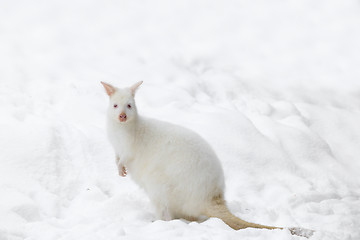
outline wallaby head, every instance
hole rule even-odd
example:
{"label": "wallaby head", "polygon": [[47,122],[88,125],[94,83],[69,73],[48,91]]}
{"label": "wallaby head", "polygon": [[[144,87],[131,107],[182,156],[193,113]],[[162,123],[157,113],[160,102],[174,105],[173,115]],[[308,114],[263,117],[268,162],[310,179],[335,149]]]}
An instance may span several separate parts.
{"label": "wallaby head", "polygon": [[108,112],[108,116],[115,121],[122,124],[128,123],[135,119],[137,115],[137,111],[134,98],[136,91],[143,82],[141,81],[128,88],[117,88],[107,83],[101,82],[105,89],[110,99],[109,103]]}

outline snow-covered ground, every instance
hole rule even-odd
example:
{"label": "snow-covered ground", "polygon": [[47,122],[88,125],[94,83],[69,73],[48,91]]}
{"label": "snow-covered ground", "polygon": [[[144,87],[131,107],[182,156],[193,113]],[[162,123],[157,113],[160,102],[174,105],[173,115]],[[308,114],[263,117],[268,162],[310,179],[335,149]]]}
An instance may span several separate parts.
{"label": "snow-covered ground", "polygon": [[166,222],[156,220],[148,198],[130,179],[117,176],[113,152],[105,134],[105,113],[108,100],[100,81],[109,82],[118,86],[127,86],[139,80],[145,80],[137,95],[137,105],[141,114],[177,123],[197,131],[214,147],[222,162],[226,178],[226,198],[233,213],[248,221],[277,226],[299,226],[316,230],[311,239],[360,240],[360,2],[355,0],[276,0],[272,1],[262,0],[177,0],[173,1],[109,0],[102,1],[88,0],[20,1],[1,0],[0,8],[0,240],[40,240],[184,239],[302,239],[286,231],[250,229],[235,231],[216,218],[200,223],[177,220]]}

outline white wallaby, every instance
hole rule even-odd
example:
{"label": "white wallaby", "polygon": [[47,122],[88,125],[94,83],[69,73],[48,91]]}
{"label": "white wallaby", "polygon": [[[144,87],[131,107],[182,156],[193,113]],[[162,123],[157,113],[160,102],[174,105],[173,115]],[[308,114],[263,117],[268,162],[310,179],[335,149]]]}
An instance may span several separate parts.
{"label": "white wallaby", "polygon": [[[142,81],[128,88],[120,89],[106,83],[101,82],[110,98],[110,102],[107,114],[107,125],[108,135],[115,151],[118,169],[121,176],[126,176],[128,170],[136,183],[145,190],[155,207],[159,218],[165,220],[180,218],[192,221],[197,220],[202,216],[219,218],[235,230],[250,227],[255,228],[278,229],[283,228],[261,225],[247,222],[233,215],[227,207],[224,198],[224,174],[219,160],[210,145],[196,133],[183,127],[157,120],[142,117],[138,115],[134,99],[135,93]],[[302,229],[290,228],[291,234],[306,235]]]}

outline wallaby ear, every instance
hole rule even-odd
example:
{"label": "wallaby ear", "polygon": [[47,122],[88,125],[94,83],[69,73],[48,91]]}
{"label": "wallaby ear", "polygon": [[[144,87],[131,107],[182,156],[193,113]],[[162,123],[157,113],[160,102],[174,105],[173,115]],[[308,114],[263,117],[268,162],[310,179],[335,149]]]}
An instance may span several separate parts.
{"label": "wallaby ear", "polygon": [[104,87],[108,95],[111,96],[114,92],[115,94],[116,88],[109,84],[104,82],[101,82],[101,83]]}
{"label": "wallaby ear", "polygon": [[138,82],[131,86],[130,89],[133,96],[135,96],[135,93],[138,88],[143,82],[144,81],[139,81],[141,82]]}

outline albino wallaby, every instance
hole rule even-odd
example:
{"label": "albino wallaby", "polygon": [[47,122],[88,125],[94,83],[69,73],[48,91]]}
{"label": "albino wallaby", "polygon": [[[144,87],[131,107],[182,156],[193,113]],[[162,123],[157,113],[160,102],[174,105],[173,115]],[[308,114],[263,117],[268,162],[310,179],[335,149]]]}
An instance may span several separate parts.
{"label": "albino wallaby", "polygon": [[[181,218],[192,221],[197,220],[201,216],[221,218],[227,225],[236,230],[250,227],[255,228],[278,229],[283,228],[261,225],[247,222],[233,215],[227,207],[224,198],[224,175],[221,164],[213,150],[207,142],[196,133],[183,127],[157,120],[142,117],[138,115],[134,99],[135,93],[142,81],[128,88],[120,89],[106,83],[101,82],[110,98],[110,102],[107,114],[107,125],[108,135],[115,150],[118,169],[121,176],[126,176],[128,170],[136,183],[145,190],[155,207],[159,218],[165,220]],[[290,228],[290,233],[302,236],[311,235],[311,231],[307,231],[297,228]]]}

